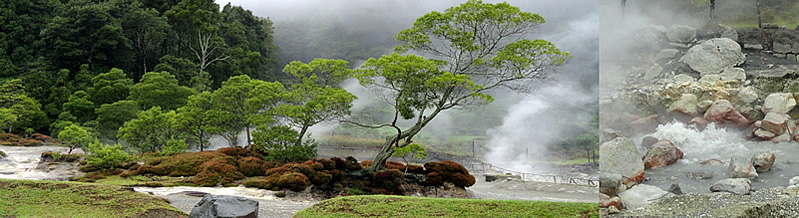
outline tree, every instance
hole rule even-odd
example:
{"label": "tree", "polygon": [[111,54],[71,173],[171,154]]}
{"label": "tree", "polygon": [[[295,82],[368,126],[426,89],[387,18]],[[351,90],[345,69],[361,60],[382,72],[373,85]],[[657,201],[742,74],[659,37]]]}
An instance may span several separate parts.
{"label": "tree", "polygon": [[252,140],[250,128],[257,125],[266,125],[272,122],[271,115],[269,111],[279,103],[285,90],[281,83],[273,82],[266,82],[261,80],[253,79],[245,75],[232,77],[223,83],[221,88],[217,90],[213,93],[214,104],[216,109],[213,116],[224,119],[216,119],[223,122],[216,122],[221,132],[238,133],[240,128],[244,128],[247,136],[247,145],[252,144]]}
{"label": "tree", "polygon": [[90,143],[96,140],[96,139],[92,134],[82,127],[74,124],[67,126],[60,132],[59,131],[58,138],[66,141],[66,144],[69,148],[69,154],[76,148],[81,147]]}
{"label": "tree", "polygon": [[137,118],[137,116],[141,111],[135,101],[129,100],[123,100],[108,104],[104,104],[94,110],[97,115],[97,130],[101,137],[105,137],[110,139],[116,141],[119,128],[123,126],[128,121]]}
{"label": "tree", "polygon": [[322,122],[340,119],[350,114],[350,109],[355,96],[343,89],[335,86],[351,75],[352,71],[344,60],[316,59],[306,64],[295,61],[285,67],[284,72],[290,74],[296,82],[291,86],[291,90],[287,95],[285,103],[281,104],[275,108],[275,115],[283,117],[291,126],[300,129],[299,136],[296,142],[301,144],[308,129],[312,126]]}
{"label": "tree", "polygon": [[12,110],[7,108],[0,108],[0,132],[4,132],[7,129],[11,129],[13,122],[18,119],[17,118],[16,114],[14,114]]}
{"label": "tree", "polygon": [[63,106],[63,112],[67,112],[74,116],[75,116],[75,122],[83,123],[96,118],[94,113],[95,109],[95,104],[87,99],[89,98],[88,94],[84,91],[77,91],[70,96],[69,95],[69,99]]}
{"label": "tree", "polygon": [[89,94],[89,99],[97,106],[105,104],[111,104],[118,101],[126,99],[130,95],[130,90],[133,85],[133,80],[126,77],[125,73],[121,69],[113,68],[107,73],[102,73],[92,78],[91,79],[92,86],[85,91]]}
{"label": "tree", "polygon": [[119,166],[123,163],[129,159],[129,154],[125,152],[122,146],[118,144],[114,145],[104,145],[97,140],[96,140],[88,144],[88,149],[91,154],[86,157],[88,164],[97,166],[103,169],[112,169]]}
{"label": "tree", "polygon": [[[367,171],[373,172],[385,168],[385,162],[397,148],[412,144],[414,136],[440,113],[453,108],[490,103],[493,98],[485,92],[499,88],[508,88],[519,91],[527,90],[530,83],[545,79],[560,65],[570,57],[568,52],[563,52],[550,42],[538,39],[530,40],[523,37],[533,31],[536,26],[546,21],[537,14],[522,11],[506,3],[490,4],[475,0],[471,0],[456,7],[452,7],[442,12],[431,12],[417,19],[412,28],[399,32],[396,37],[402,44],[394,49],[400,52],[413,51],[429,55],[437,59],[428,59],[414,55],[402,55],[395,53],[376,59],[369,59],[357,74],[360,83],[369,87],[393,105],[394,118],[391,123],[376,125],[360,125],[373,128],[390,127],[396,130],[396,134],[387,137],[381,150]],[[404,129],[396,123],[399,118],[414,121],[413,125]]]}
{"label": "tree", "polygon": [[167,145],[167,141],[178,135],[177,131],[173,128],[175,120],[175,111],[164,112],[157,106],[138,114],[137,118],[126,122],[118,131],[118,138],[128,143],[142,153],[151,152],[157,152],[161,151],[163,146]]}
{"label": "tree", "polygon": [[273,126],[271,127],[262,125],[258,127],[258,131],[253,133],[254,140],[256,144],[264,146],[267,150],[269,154],[266,158],[270,160],[280,161],[285,163],[292,162],[301,162],[316,157],[316,144],[311,140],[307,140],[301,143],[297,142],[300,137],[298,132],[287,126]]}
{"label": "tree", "polygon": [[173,110],[186,104],[190,95],[194,94],[194,91],[190,88],[184,86],[180,86],[174,76],[167,72],[150,72],[145,74],[140,82],[134,85],[131,89],[129,99],[134,100],[144,109],[148,109],[152,107],[160,107],[166,110]]}
{"label": "tree", "polygon": [[405,163],[406,167],[404,173],[407,173],[408,165],[410,164],[410,160],[415,159],[420,159],[418,160],[424,159],[427,155],[424,148],[422,147],[418,144],[411,144],[409,145],[404,147],[398,148],[397,147],[392,155],[393,156],[402,158]]}
{"label": "tree", "polygon": [[205,147],[207,147],[208,140],[212,134],[218,133],[220,128],[215,126],[213,112],[214,114],[213,95],[209,92],[203,92],[190,96],[187,105],[177,109],[176,128],[182,131],[188,135],[194,137],[200,151],[203,151]]}

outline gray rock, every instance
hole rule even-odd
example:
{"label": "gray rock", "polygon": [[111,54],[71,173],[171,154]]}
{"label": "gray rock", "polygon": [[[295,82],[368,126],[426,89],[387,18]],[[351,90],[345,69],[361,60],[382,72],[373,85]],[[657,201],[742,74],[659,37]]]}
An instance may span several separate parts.
{"label": "gray rock", "polygon": [[776,157],[774,153],[775,152],[759,152],[753,156],[751,161],[757,172],[760,173],[769,171],[770,169],[773,165]]}
{"label": "gray rock", "polygon": [[735,80],[740,81],[744,81],[746,78],[745,70],[741,68],[733,67],[729,67],[724,69],[720,75],[722,81],[731,81]]}
{"label": "gray rock", "polygon": [[656,64],[655,64],[652,66],[645,72],[644,77],[645,80],[652,80],[658,77],[663,69],[662,67]]}
{"label": "gray rock", "polygon": [[739,156],[732,156],[729,164],[728,171],[730,178],[740,178],[755,179],[758,175],[752,164],[750,159]]}
{"label": "gray rock", "polygon": [[746,87],[741,89],[738,93],[736,97],[741,101],[748,104],[753,102],[759,98],[758,94],[757,93],[753,87],[749,86]]}
{"label": "gray rock", "polygon": [[609,196],[616,196],[619,191],[619,188],[622,184],[623,179],[622,175],[615,173],[604,172],[600,172],[599,185],[600,186],[599,190],[600,192]]}
{"label": "gray rock", "polygon": [[254,200],[238,196],[216,195],[205,195],[202,199],[191,211],[190,218],[204,218],[225,217],[258,218],[258,210],[259,202]]}
{"label": "gray rock", "polygon": [[774,133],[770,131],[762,129],[763,128],[758,128],[754,130],[753,134],[758,137],[766,140],[770,140],[776,137],[777,135]]}
{"label": "gray rock", "polygon": [[799,42],[794,42],[792,46],[792,52],[790,53],[799,54]]}
{"label": "gray rock", "polygon": [[794,54],[787,54],[786,57],[786,59],[792,61],[796,61],[796,57],[798,57]]}
{"label": "gray rock", "polygon": [[763,50],[764,49],[762,45],[758,44],[744,44],[744,48],[747,49]]}
{"label": "gray rock", "polygon": [[789,68],[785,66],[779,66],[769,69],[761,70],[757,70],[753,71],[753,75],[754,75],[759,78],[780,78],[784,77],[789,74],[793,74],[795,71],[795,69]]}
{"label": "gray rock", "polygon": [[787,44],[778,42],[774,42],[773,45],[773,51],[776,53],[781,53],[783,54],[790,53],[792,49],[791,44]]}
{"label": "gray rock", "polygon": [[680,195],[683,194],[679,185],[680,184],[674,183],[670,186],[668,192],[672,193],[676,195]]}
{"label": "gray rock", "polygon": [[700,75],[721,73],[725,68],[741,65],[745,60],[745,56],[741,51],[740,46],[733,40],[725,38],[714,38],[691,48],[686,53],[680,60],[682,62],[688,64],[690,68],[700,73]]}
{"label": "gray rock", "polygon": [[761,28],[764,29],[778,29],[781,27],[775,23],[762,23]]}
{"label": "gray rock", "polygon": [[702,83],[706,83],[712,85],[721,80],[722,77],[718,74],[706,74],[701,77],[698,82]]}
{"label": "gray rock", "polygon": [[681,25],[672,25],[666,32],[667,39],[671,42],[682,43],[688,43],[694,40],[696,36],[696,29],[692,27]]}
{"label": "gray rock", "polygon": [[623,192],[619,193],[622,203],[627,209],[632,210],[642,207],[655,202],[656,200],[668,195],[669,196],[674,195],[655,186],[644,184],[639,184],[632,188]]}
{"label": "gray rock", "polygon": [[763,106],[762,112],[767,113],[772,112],[782,114],[786,114],[792,109],[796,106],[796,101],[794,97],[789,93],[772,93],[766,97]]}
{"label": "gray rock", "polygon": [[727,27],[726,27],[724,31],[722,31],[720,38],[728,38],[734,41],[738,41],[739,37],[738,36],[738,32],[734,29]]}
{"label": "gray rock", "polygon": [[676,56],[679,52],[679,50],[675,49],[663,49],[655,55],[655,60],[668,59],[670,59]]}
{"label": "gray rock", "polygon": [[653,145],[659,141],[660,140],[652,136],[647,136],[642,139],[641,146],[647,149],[648,150],[650,149],[652,145]]}
{"label": "gray rock", "polygon": [[600,145],[600,167],[600,172],[616,173],[622,175],[626,179],[622,182],[629,187],[641,181],[642,181],[644,173],[644,165],[640,154],[636,147],[635,143],[631,140],[624,137],[618,137],[610,141],[604,143]]}
{"label": "gray rock", "polygon": [[685,49],[689,48],[690,46],[686,44],[670,42],[671,43],[668,43],[671,47]]}
{"label": "gray rock", "polygon": [[780,59],[786,59],[787,57],[787,55],[783,53],[774,53],[773,56]]}
{"label": "gray rock", "polygon": [[792,177],[789,181],[789,185],[794,186],[799,185],[799,176],[794,176],[796,177]]}
{"label": "gray rock", "polygon": [[680,74],[675,76],[674,77],[675,82],[682,84],[693,82],[696,80],[692,77],[688,75],[684,74]]}
{"label": "gray rock", "polygon": [[751,184],[751,180],[744,178],[736,178],[734,179],[728,179],[720,180],[716,182],[710,187],[710,191],[715,192],[727,192],[740,195],[750,194]]}

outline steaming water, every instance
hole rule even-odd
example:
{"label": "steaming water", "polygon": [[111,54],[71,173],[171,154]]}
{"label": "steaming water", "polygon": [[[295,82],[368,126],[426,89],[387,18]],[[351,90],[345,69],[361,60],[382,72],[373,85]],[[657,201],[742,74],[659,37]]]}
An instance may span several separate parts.
{"label": "steaming water", "polygon": [[[29,147],[9,146],[0,146],[0,151],[4,151],[8,157],[0,158],[0,178],[7,179],[43,180],[63,180],[70,176],[70,172],[48,172],[38,169],[37,166],[41,160],[41,153],[47,151],[60,151],[65,155],[69,149],[64,147],[46,146]],[[83,153],[79,148],[72,151],[74,153]]]}
{"label": "steaming water", "polygon": [[[799,144],[794,142],[776,144],[766,141],[747,141],[744,132],[722,128],[716,128],[712,123],[703,131],[699,131],[694,127],[677,122],[673,122],[658,127],[656,132],[650,135],[659,139],[668,139],[684,152],[684,157],[675,163],[665,167],[647,170],[645,176],[648,180],[646,184],[654,185],[666,190],[674,183],[678,183],[683,192],[696,192],[705,193],[710,192],[709,187],[716,181],[729,178],[727,171],[731,155],[737,155],[748,158],[759,152],[773,151],[777,157],[770,171],[762,173],[752,183],[753,189],[758,189],[788,185],[788,180],[795,176],[799,176]],[[688,176],[689,172],[713,172],[713,178],[705,180],[697,180]],[[724,163],[715,166],[707,165],[703,166],[699,163],[711,159],[719,159]],[[640,143],[644,135],[635,139],[635,143]],[[639,145],[639,150],[644,154],[645,150]]]}

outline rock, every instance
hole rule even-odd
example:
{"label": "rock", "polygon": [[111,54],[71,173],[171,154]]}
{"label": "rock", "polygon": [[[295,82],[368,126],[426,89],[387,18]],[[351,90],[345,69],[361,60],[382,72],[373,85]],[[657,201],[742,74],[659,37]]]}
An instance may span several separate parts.
{"label": "rock", "polygon": [[764,29],[778,29],[781,27],[775,23],[762,23],[761,28]]}
{"label": "rock", "polygon": [[648,150],[643,159],[645,169],[656,168],[665,166],[671,164],[675,162],[683,157],[683,152],[678,148],[670,141],[664,139],[653,145],[651,149]]}
{"label": "rock", "polygon": [[197,203],[191,211],[190,216],[192,218],[221,217],[239,217],[254,218],[258,217],[258,210],[259,202],[254,200],[238,196],[216,195],[205,195],[200,202]]}
{"label": "rock", "polygon": [[726,68],[741,65],[745,60],[745,56],[741,51],[740,46],[733,40],[725,38],[714,38],[689,49],[680,61],[689,65],[694,70],[700,73],[700,75],[711,74],[717,74]]}
{"label": "rock", "polygon": [[600,145],[600,172],[614,173],[622,175],[625,179],[622,183],[629,187],[634,185],[643,180],[644,172],[644,165],[641,156],[632,140],[624,137],[618,137],[610,141],[604,143]]}
{"label": "rock", "polygon": [[710,192],[727,192],[740,195],[750,194],[751,184],[751,180],[744,178],[731,178],[727,179],[720,180],[714,183],[710,188]]}
{"label": "rock", "polygon": [[734,41],[738,41],[739,37],[738,36],[738,32],[734,29],[727,27],[726,26],[725,30],[721,32],[720,38],[726,38],[730,39]]}
{"label": "rock", "polygon": [[639,118],[631,122],[630,125],[634,132],[637,133],[646,134],[655,132],[657,127],[661,123],[659,119],[660,117],[657,115],[650,115],[650,116]]}
{"label": "rock", "polygon": [[658,77],[663,69],[663,68],[656,64],[655,64],[652,66],[645,72],[644,77],[645,80],[652,80]]}
{"label": "rock", "polygon": [[740,81],[744,81],[746,78],[745,70],[741,68],[731,67],[729,67],[724,69],[720,75],[722,81],[731,81],[735,80]]}
{"label": "rock", "polygon": [[780,53],[784,54],[789,53],[791,52],[792,48],[790,44],[786,44],[777,42],[774,42],[773,45],[773,51],[776,53]]}
{"label": "rock", "polygon": [[706,83],[710,85],[714,85],[717,82],[721,80],[721,76],[718,74],[706,74],[700,78],[698,82],[702,83]]}
{"label": "rock", "polygon": [[644,184],[640,184],[632,188],[623,192],[619,193],[619,197],[622,201],[622,205],[623,205],[629,210],[633,210],[647,205],[653,203],[657,199],[661,198],[667,195],[672,195],[672,194],[659,188],[655,186]]}
{"label": "rock", "polygon": [[787,122],[790,117],[785,114],[780,114],[773,112],[769,112],[762,121],[760,128],[773,133],[777,135],[783,134],[787,129]]}
{"label": "rock", "polygon": [[789,74],[793,74],[796,70],[783,66],[778,66],[770,69],[760,70],[756,70],[751,73],[756,76],[758,78],[782,78]]}
{"label": "rock", "polygon": [[786,59],[792,61],[796,61],[796,59],[797,55],[793,54],[787,54],[786,57]]}
{"label": "rock", "polygon": [[671,47],[683,49],[686,49],[690,47],[690,46],[686,44],[670,42],[671,43],[668,43]]}
{"label": "rock", "polygon": [[743,88],[738,92],[737,99],[745,103],[751,103],[758,99],[759,97],[757,93],[754,88],[755,87],[750,86],[746,86],[748,87]]}
{"label": "rock", "polygon": [[608,208],[612,207],[616,209],[616,210],[620,210],[623,209],[622,201],[621,200],[618,196],[610,197],[609,196],[602,193],[600,193],[599,200],[600,198],[599,207],[600,208]]}
{"label": "rock", "polygon": [[773,56],[780,59],[786,59],[787,55],[782,53],[774,53]]}
{"label": "rock", "polygon": [[770,141],[776,144],[780,143],[784,143],[791,142],[792,137],[790,135],[788,132],[785,132],[784,134],[778,135],[768,141]]}
{"label": "rock", "polygon": [[692,77],[688,75],[684,74],[681,74],[674,76],[674,78],[673,78],[677,83],[682,84],[693,82],[696,80]]}
{"label": "rock", "polygon": [[649,150],[652,146],[653,145],[659,141],[658,139],[652,136],[646,136],[642,139],[641,146]]}
{"label": "rock", "polygon": [[764,102],[762,111],[765,113],[773,112],[781,114],[786,114],[792,109],[796,106],[796,101],[793,96],[789,93],[772,93],[766,97]]}
{"label": "rock", "polygon": [[600,192],[609,196],[616,196],[619,191],[619,188],[622,184],[623,179],[622,175],[615,173],[604,172],[600,172],[599,185],[600,186],[599,190]]}
{"label": "rock", "polygon": [[763,50],[763,46],[759,44],[744,44],[744,48],[747,49]]}
{"label": "rock", "polygon": [[715,102],[708,108],[703,117],[706,121],[716,122],[723,125],[728,124],[733,125],[739,127],[743,127],[747,126],[749,121],[742,115],[735,110],[731,103],[727,100],[719,100]]}
{"label": "rock", "polygon": [[755,179],[758,175],[751,162],[751,160],[740,156],[732,156],[729,164],[728,171],[730,178],[742,178]]}
{"label": "rock", "polygon": [[690,94],[682,94],[681,98],[678,100],[672,103],[668,110],[671,112],[679,112],[693,116],[694,116],[698,115],[697,106],[697,99],[696,95]]}
{"label": "rock", "polygon": [[698,180],[705,180],[713,178],[714,174],[712,171],[709,171],[705,172],[690,172],[686,173],[686,176],[693,179]]}
{"label": "rock", "polygon": [[679,52],[679,50],[675,49],[664,49],[660,51],[655,55],[655,60],[670,59],[675,57]]}
{"label": "rock", "polygon": [[713,101],[709,100],[702,100],[704,101],[699,101],[697,104],[697,108],[700,113],[705,111],[712,105]]}
{"label": "rock", "polygon": [[694,40],[696,36],[696,29],[688,26],[680,25],[672,25],[666,32],[667,39],[671,42],[682,43],[688,43]]}
{"label": "rock", "polygon": [[603,143],[609,141],[618,137],[622,136],[622,133],[612,129],[608,128],[604,128],[602,129],[602,133],[600,136],[600,143]]}
{"label": "rock", "polygon": [[792,46],[792,53],[797,54],[799,54],[799,42],[794,42]]}
{"label": "rock", "polygon": [[775,156],[774,152],[759,152],[752,157],[751,161],[753,165],[753,166],[756,170],[756,172],[760,173],[769,171],[772,166],[773,165],[775,160]]}
{"label": "rock", "polygon": [[708,123],[708,121],[701,117],[695,117],[688,123],[694,125],[695,125],[698,130],[703,131],[706,127]]}
{"label": "rock", "polygon": [[799,176],[794,176],[796,177],[792,177],[789,181],[789,185],[794,186],[795,186],[799,185]]}
{"label": "rock", "polygon": [[761,128],[757,128],[753,133],[754,133],[754,135],[758,137],[766,140],[770,140],[776,137],[777,135],[772,132],[765,130]]}
{"label": "rock", "polygon": [[668,192],[672,193],[676,195],[680,195],[683,194],[679,185],[680,184],[674,183],[670,186]]}
{"label": "rock", "polygon": [[702,166],[711,165],[709,166],[714,166],[723,164],[723,161],[722,161],[718,159],[709,159],[700,163]]}

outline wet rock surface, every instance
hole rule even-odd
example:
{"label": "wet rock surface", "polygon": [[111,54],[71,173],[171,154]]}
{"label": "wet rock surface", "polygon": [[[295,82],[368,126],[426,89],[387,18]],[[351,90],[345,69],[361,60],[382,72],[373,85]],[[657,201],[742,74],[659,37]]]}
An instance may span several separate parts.
{"label": "wet rock surface", "polygon": [[634,142],[627,138],[619,137],[600,145],[600,153],[603,154],[600,158],[600,172],[615,173],[619,174],[624,177],[623,183],[629,187],[641,181],[644,175],[644,164]]}

